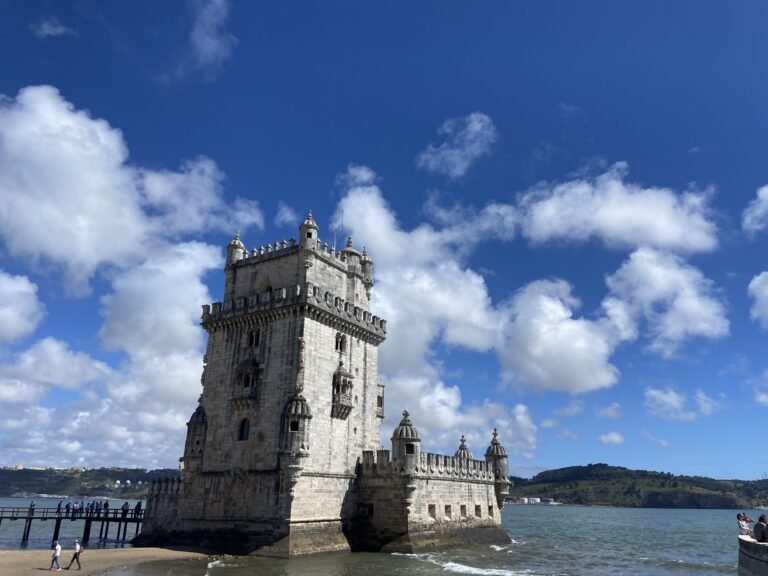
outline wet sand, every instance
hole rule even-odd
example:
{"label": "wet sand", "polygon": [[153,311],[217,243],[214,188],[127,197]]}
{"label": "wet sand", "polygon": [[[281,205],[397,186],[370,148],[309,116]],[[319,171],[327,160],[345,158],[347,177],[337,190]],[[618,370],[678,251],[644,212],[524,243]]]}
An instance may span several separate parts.
{"label": "wet sand", "polygon": [[[77,570],[76,564],[69,570],[83,576],[98,576],[112,569],[163,560],[203,559],[208,558],[207,554],[197,552],[156,548],[122,548],[118,549],[86,549],[81,555],[82,570]],[[44,572],[48,572],[51,564],[52,551],[47,550],[0,550],[0,574],[11,576],[39,576]],[[60,559],[62,567],[62,572],[66,572],[66,567],[73,556],[69,550],[63,550]]]}

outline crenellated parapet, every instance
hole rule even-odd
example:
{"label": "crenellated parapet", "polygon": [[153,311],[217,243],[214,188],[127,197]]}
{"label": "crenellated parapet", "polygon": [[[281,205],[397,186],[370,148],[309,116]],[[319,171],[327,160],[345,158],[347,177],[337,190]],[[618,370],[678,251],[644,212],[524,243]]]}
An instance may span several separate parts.
{"label": "crenellated parapet", "polygon": [[181,478],[166,478],[162,479],[153,479],[152,483],[149,490],[149,498],[157,497],[178,495],[182,489],[183,484]]}
{"label": "crenellated parapet", "polygon": [[[234,249],[230,247],[227,265],[232,266],[242,267],[296,254],[299,252],[299,248],[309,251],[315,257],[321,259],[324,263],[347,272],[356,273],[362,276],[367,276],[368,269],[372,266],[372,262],[365,252],[362,257],[348,245],[345,249],[337,250],[335,246],[319,239],[299,247],[294,237],[287,240],[278,240],[247,250],[243,244],[230,244]],[[235,238],[239,243],[239,233]]]}
{"label": "crenellated parapet", "polygon": [[[455,479],[494,482],[495,478],[494,472],[487,462],[482,460],[468,459],[428,452],[420,452],[419,461],[411,473],[420,479]],[[402,473],[402,466],[396,461],[392,460],[389,450],[379,450],[377,451],[364,451],[360,463],[359,472],[362,477],[384,476]]]}
{"label": "crenellated parapet", "polygon": [[284,313],[297,306],[305,307],[312,317],[327,324],[342,322],[348,325],[351,333],[360,328],[381,342],[386,338],[387,321],[348,301],[339,295],[308,282],[304,285],[296,285],[273,288],[247,296],[238,297],[226,302],[215,302],[210,305],[202,305],[201,323],[207,329],[214,329],[222,324],[242,323],[249,324],[254,322],[258,317]]}

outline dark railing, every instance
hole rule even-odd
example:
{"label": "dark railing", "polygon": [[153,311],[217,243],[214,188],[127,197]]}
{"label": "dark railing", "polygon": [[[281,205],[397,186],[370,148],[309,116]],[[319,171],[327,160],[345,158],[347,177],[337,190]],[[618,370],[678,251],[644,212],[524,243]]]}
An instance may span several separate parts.
{"label": "dark railing", "polygon": [[32,522],[53,520],[55,524],[52,541],[58,539],[62,520],[74,521],[85,520],[82,540],[86,544],[90,538],[91,529],[94,522],[101,522],[99,537],[107,540],[108,536],[110,523],[117,523],[117,540],[126,540],[127,524],[136,524],[136,531],[138,535],[145,511],[139,508],[129,508],[125,510],[120,507],[97,510],[86,506],[81,508],[68,510],[64,507],[60,508],[10,507],[0,507],[0,524],[4,520],[25,520],[21,542],[26,543],[29,539]]}

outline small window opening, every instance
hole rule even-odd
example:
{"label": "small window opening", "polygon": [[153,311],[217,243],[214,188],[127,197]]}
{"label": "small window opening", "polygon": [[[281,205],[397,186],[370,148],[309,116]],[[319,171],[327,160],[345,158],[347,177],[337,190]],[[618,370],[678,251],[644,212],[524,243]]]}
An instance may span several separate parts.
{"label": "small window opening", "polygon": [[306,236],[309,240],[310,239],[312,238],[312,234],[311,232],[307,232]]}
{"label": "small window opening", "polygon": [[414,444],[406,444],[406,449],[405,453],[408,454],[414,454],[415,452]]}
{"label": "small window opening", "polygon": [[246,418],[241,421],[239,426],[238,435],[238,441],[243,441],[248,440],[249,436],[250,428],[250,421]]}
{"label": "small window opening", "polygon": [[428,513],[431,518],[434,519],[436,518],[436,505],[432,504],[428,504]]}
{"label": "small window opening", "polygon": [[295,420],[294,420],[290,422],[290,428],[289,428],[291,432],[298,432],[299,430],[299,422]]}
{"label": "small window opening", "polygon": [[480,518],[482,513],[482,509],[481,505],[475,505],[475,516],[479,518]]}
{"label": "small window opening", "polygon": [[460,508],[460,514],[462,518],[466,518],[467,516],[467,509],[466,505],[461,505]]}
{"label": "small window opening", "polygon": [[494,515],[494,509],[492,505],[491,504],[488,508],[488,515],[489,517],[493,517]]}
{"label": "small window opening", "polygon": [[451,518],[451,505],[445,505],[445,517],[447,518]]}
{"label": "small window opening", "polygon": [[383,396],[379,395],[378,397],[377,395],[377,404],[376,404],[378,408],[382,408],[383,406]]}

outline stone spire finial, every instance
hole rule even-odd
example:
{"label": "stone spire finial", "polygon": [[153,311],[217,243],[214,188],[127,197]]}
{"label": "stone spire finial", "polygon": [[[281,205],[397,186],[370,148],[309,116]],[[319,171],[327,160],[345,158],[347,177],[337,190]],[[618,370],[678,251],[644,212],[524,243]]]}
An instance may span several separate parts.
{"label": "stone spire finial", "polygon": [[465,436],[462,434],[460,441],[460,445],[454,456],[459,458],[468,459],[474,459],[473,455],[468,448],[466,444]]}
{"label": "stone spire finial", "polygon": [[231,239],[230,245],[235,246],[243,246],[240,235],[239,229],[238,228],[235,235],[232,240]]}
{"label": "stone spire finial", "polygon": [[498,433],[496,428],[494,428],[491,441],[486,452],[486,457],[491,456],[502,456],[506,457],[506,451],[498,439]]}
{"label": "stone spire finial", "polygon": [[303,224],[305,226],[310,226],[317,227],[317,225],[312,215],[312,211],[310,209],[307,214],[306,218]]}

